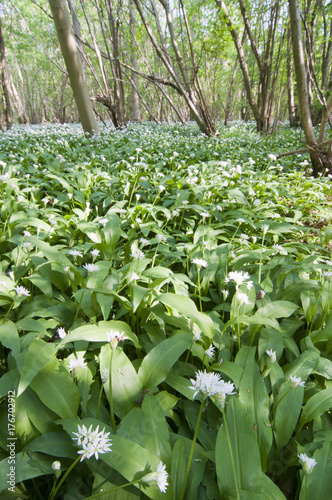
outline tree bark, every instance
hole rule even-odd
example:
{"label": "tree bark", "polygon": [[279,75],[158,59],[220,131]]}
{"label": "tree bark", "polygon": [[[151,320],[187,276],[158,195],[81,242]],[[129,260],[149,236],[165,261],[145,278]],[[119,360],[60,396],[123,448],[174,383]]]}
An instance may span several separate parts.
{"label": "tree bark", "polygon": [[99,132],[99,128],[94,115],[88,92],[87,84],[83,77],[83,73],[80,55],[78,51],[67,5],[66,0],[49,0],[49,4],[51,9],[61,49],[65,62],[69,78],[81,123],[85,133],[93,134]]}
{"label": "tree bark", "polygon": [[[141,121],[140,109],[139,96],[135,89],[138,87],[138,76],[136,72],[132,70],[131,77],[135,84],[135,86],[132,85],[132,94],[131,98],[132,104],[132,121]],[[129,5],[130,24],[131,34],[134,43],[136,32],[136,20],[134,7],[133,0],[130,0]],[[136,57],[134,44],[133,42],[131,57],[131,63],[134,70],[137,70],[137,59]]]}
{"label": "tree bark", "polygon": [[171,16],[167,16],[168,8],[168,4],[163,0],[161,2],[164,8],[167,19],[166,21],[170,32],[172,46],[175,52],[175,59],[179,68],[182,79],[178,75],[169,52],[162,42],[159,44],[145,16],[140,0],[133,0],[135,4],[145,28],[159,58],[162,62],[170,75],[178,92],[184,99],[201,131],[205,134],[209,136],[216,134],[216,129],[205,103],[200,99],[199,92],[194,88],[188,87],[189,81],[182,63],[182,56],[179,51],[178,46],[172,27],[172,23]]}
{"label": "tree bark", "polygon": [[[1,78],[1,85],[3,92],[3,101],[4,107],[6,128],[9,130],[12,124],[11,119],[11,108],[9,94],[8,74],[6,62],[5,57],[5,45],[2,28],[1,17],[0,18],[0,56]],[[2,128],[1,123],[0,124],[0,128]]]}
{"label": "tree bark", "polygon": [[296,78],[300,116],[302,126],[309,151],[312,165],[313,173],[316,176],[327,168],[332,174],[332,161],[330,147],[327,155],[317,150],[317,143],[312,122],[309,101],[307,78],[306,63],[304,55],[301,20],[301,16],[299,4],[299,0],[289,0],[289,4],[290,22],[292,38],[293,54]]}

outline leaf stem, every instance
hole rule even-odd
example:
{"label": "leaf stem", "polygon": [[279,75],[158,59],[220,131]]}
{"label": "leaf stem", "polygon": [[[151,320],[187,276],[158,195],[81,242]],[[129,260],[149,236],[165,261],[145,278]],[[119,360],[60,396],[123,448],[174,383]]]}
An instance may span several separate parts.
{"label": "leaf stem", "polygon": [[233,473],[237,500],[240,500],[239,488],[238,485],[236,472],[235,467],[233,454],[232,449],[232,445],[230,439],[227,421],[225,413],[224,414],[225,429],[226,431],[228,444],[230,455]]}
{"label": "leaf stem", "polygon": [[303,500],[305,500],[306,494],[307,484],[308,480],[308,476],[309,475],[305,474],[305,483],[304,487]]}
{"label": "leaf stem", "polygon": [[111,346],[110,362],[109,377],[109,394],[110,412],[112,429],[115,431],[116,431],[116,427],[115,422],[113,404],[112,384],[112,368],[113,354],[113,350]]}
{"label": "leaf stem", "polygon": [[49,500],[54,500],[58,491],[65,480],[68,476],[72,470],[77,464],[81,458],[80,454],[67,470],[57,485],[52,491],[49,497]]}
{"label": "leaf stem", "polygon": [[190,471],[192,461],[198,433],[199,429],[200,422],[205,402],[205,400],[202,400],[196,425],[194,435],[190,452],[184,480],[179,500],[183,500],[184,498],[185,493]]}
{"label": "leaf stem", "polygon": [[124,484],[125,485],[118,486],[113,489],[98,493],[85,498],[85,500],[92,500],[92,499],[101,497],[108,494],[127,487],[137,483],[140,482],[140,478],[139,480],[135,480]]}

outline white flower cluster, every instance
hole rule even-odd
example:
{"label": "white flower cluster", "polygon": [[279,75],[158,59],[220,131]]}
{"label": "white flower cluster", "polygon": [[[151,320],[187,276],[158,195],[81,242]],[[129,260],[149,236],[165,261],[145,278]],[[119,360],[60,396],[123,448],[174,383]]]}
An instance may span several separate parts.
{"label": "white flower cluster", "polygon": [[159,489],[162,493],[166,493],[166,491],[168,484],[167,482],[168,474],[166,470],[166,465],[164,465],[161,461],[157,467],[157,468],[156,472],[153,472],[148,474],[142,478],[142,482],[151,485],[155,483],[157,483],[157,485]]}
{"label": "white flower cluster", "polygon": [[[232,280],[236,283],[236,288],[238,291],[238,287],[248,280],[250,279],[250,275],[246,272],[240,271],[231,271],[225,279],[226,284],[227,283]],[[245,284],[247,285],[247,289],[250,290],[253,285],[253,281],[249,281]]]}
{"label": "white flower cluster", "polygon": [[112,446],[111,441],[108,437],[110,433],[105,433],[105,428],[99,432],[99,424],[94,431],[91,424],[88,430],[83,424],[81,428],[78,424],[78,433],[72,432],[76,437],[71,439],[77,440],[77,445],[83,448],[77,452],[82,455],[80,462],[87,458],[88,460],[93,454],[98,461],[98,454],[103,454],[112,451],[110,448]]}
{"label": "white flower cluster", "polygon": [[108,332],[106,332],[108,343],[109,341],[112,350],[114,350],[117,346],[119,341],[123,341],[129,338],[124,336],[124,332],[121,333],[117,330],[112,330]]}
{"label": "white flower cluster", "polygon": [[91,263],[87,263],[82,266],[84,268],[90,273],[100,270],[100,267],[96,264]]}
{"label": "white flower cluster", "polygon": [[234,384],[230,382],[226,382],[220,378],[219,374],[212,372],[207,373],[206,370],[204,372],[200,371],[196,372],[196,379],[190,379],[193,385],[189,388],[195,391],[193,398],[200,393],[203,399],[205,399],[210,396],[215,396],[218,402],[223,406],[224,406],[226,395],[231,395],[235,394],[234,389]]}
{"label": "white flower cluster", "polygon": [[302,453],[300,454],[298,454],[298,456],[302,462],[303,463],[303,467],[304,473],[308,475],[311,474],[312,471],[314,467],[317,463],[315,459],[311,458],[309,458],[306,454]]}
{"label": "white flower cluster", "polygon": [[191,263],[196,264],[196,265],[199,269],[203,267],[206,268],[208,264],[204,259],[202,259],[196,258],[191,261],[193,262]]}
{"label": "white flower cluster", "polygon": [[300,381],[302,380],[301,377],[297,377],[292,375],[290,375],[291,384],[291,388],[296,388],[298,386],[305,387],[305,381]]}
{"label": "white flower cluster", "polygon": [[139,249],[135,249],[137,250],[133,250],[132,254],[129,255],[135,260],[138,260],[144,258],[144,252],[143,252]]}
{"label": "white flower cluster", "polygon": [[25,287],[21,286],[16,286],[14,288],[16,292],[18,297],[25,296],[30,296],[30,292]]}

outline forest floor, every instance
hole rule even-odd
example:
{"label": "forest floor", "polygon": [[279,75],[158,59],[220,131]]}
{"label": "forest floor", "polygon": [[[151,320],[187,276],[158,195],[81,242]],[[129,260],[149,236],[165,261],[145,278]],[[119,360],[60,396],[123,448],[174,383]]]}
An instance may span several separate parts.
{"label": "forest floor", "polygon": [[99,135],[87,138],[79,125],[51,125],[16,127],[0,134],[1,199],[0,242],[0,304],[1,380],[0,489],[2,498],[56,499],[67,498],[211,500],[223,498],[280,500],[293,499],[328,500],[332,486],[332,360],[332,257],[332,192],[330,175],[312,178],[306,156],[277,157],[278,153],[302,147],[300,130],[283,127],[277,135],[264,137],[256,133],[253,124],[234,123],[220,129],[219,137],[205,138],[195,126],[141,124],[118,130],[104,127]]}

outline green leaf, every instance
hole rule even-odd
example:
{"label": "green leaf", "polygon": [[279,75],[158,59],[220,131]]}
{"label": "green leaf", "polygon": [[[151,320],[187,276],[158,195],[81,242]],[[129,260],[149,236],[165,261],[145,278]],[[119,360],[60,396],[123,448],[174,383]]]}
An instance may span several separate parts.
{"label": "green leaf", "polygon": [[[46,475],[53,475],[52,464],[54,460],[54,457],[49,457],[42,453],[30,453],[18,452],[15,457],[15,484],[33,478]],[[8,459],[7,457],[0,462],[0,492],[8,488],[9,484],[7,483],[8,479]]]}
{"label": "green leaf", "polygon": [[[111,380],[112,386],[112,394],[114,407],[114,411],[121,419],[133,408],[137,405],[142,396],[142,389],[140,381],[136,371],[131,362],[122,349],[118,347],[113,351]],[[102,346],[100,357],[100,367],[101,373],[106,368],[109,372],[110,364],[110,359],[111,349],[109,344]],[[110,378],[109,377],[104,385],[105,391],[109,401],[109,382]]]}
{"label": "green leaf", "polygon": [[171,474],[172,482],[174,490],[174,498],[179,498],[184,480],[186,467],[186,450],[184,442],[181,438],[178,439],[173,447],[172,453],[171,470]]}
{"label": "green leaf", "polygon": [[290,388],[290,381],[283,390],[285,391],[280,393],[280,399],[275,401],[277,405],[276,409],[274,423],[274,432],[277,445],[277,453],[289,442],[296,427],[301,410],[303,401],[304,390],[303,387]]}
{"label": "green leaf", "polygon": [[239,189],[235,188],[234,189],[230,189],[227,194],[230,201],[231,200],[235,199],[238,203],[245,205],[250,206],[250,205],[243,193]]}
{"label": "green leaf", "polygon": [[170,437],[168,425],[163,412],[155,396],[151,395],[146,395],[143,400],[142,407],[141,406],[142,415],[141,426],[144,421],[144,426],[146,437],[145,448],[159,458],[163,463],[167,462],[171,455]]}
{"label": "green leaf", "polygon": [[79,392],[71,376],[63,366],[56,359],[52,359],[34,378],[30,385],[44,404],[62,418],[66,418],[75,417],[77,414],[80,398]]}
{"label": "green leaf", "polygon": [[3,345],[5,347],[12,350],[13,357],[15,357],[19,354],[20,350],[20,341],[17,329],[14,323],[10,321],[6,321],[0,325],[0,341]]}
{"label": "green leaf", "polygon": [[8,395],[8,391],[17,391],[17,389],[19,381],[19,373],[17,369],[16,368],[10,370],[0,377],[0,398],[2,398]]}
{"label": "green leaf", "polygon": [[40,452],[56,457],[66,457],[75,459],[77,455],[72,439],[63,431],[56,432],[49,432],[42,435],[38,437],[25,446],[23,450],[25,452]]}
{"label": "green leaf", "polygon": [[166,383],[171,387],[184,396],[188,399],[192,400],[193,399],[194,391],[189,388],[192,385],[190,381],[186,378],[179,375],[173,374],[175,373],[171,373],[167,376],[166,381]]}
{"label": "green leaf", "polygon": [[64,253],[60,251],[63,247],[60,245],[51,245],[46,242],[35,236],[32,236],[28,238],[34,246],[41,251],[43,256],[47,258],[50,262],[54,262],[59,264],[64,267],[65,266],[71,266],[71,262],[64,254]]}
{"label": "green leaf", "polygon": [[166,379],[169,374],[172,367],[184,351],[190,347],[192,343],[192,336],[189,334],[178,334],[161,342],[156,346],[144,357],[138,372],[142,387],[151,389],[157,386]]}
{"label": "green leaf", "polygon": [[315,349],[308,349],[301,354],[288,368],[288,369],[285,373],[286,378],[291,375],[298,377],[301,377],[303,381],[310,375],[317,365],[319,360],[320,356],[319,352]]}
{"label": "green leaf", "polygon": [[139,348],[140,346],[136,335],[133,333],[128,324],[122,321],[115,321],[103,321],[98,323],[98,325],[94,324],[90,324],[79,327],[73,330],[67,335],[64,338],[58,345],[58,348],[63,346],[71,342],[79,341],[83,340],[91,342],[108,342],[107,335],[106,333],[112,330],[117,330],[119,334],[124,333],[125,338],[126,337],[134,343],[135,347]]}
{"label": "green leaf", "polygon": [[144,298],[148,292],[149,290],[134,283],[132,284],[133,296],[132,300],[133,304],[133,312],[135,313],[137,309],[141,304]]}
{"label": "green leaf", "polygon": [[20,400],[26,412],[29,419],[35,428],[41,433],[45,433],[49,432],[54,429],[54,421],[58,418],[56,414],[52,411],[44,404],[42,402],[34,391],[28,386],[22,395],[21,393]]}
{"label": "green leaf", "polygon": [[89,362],[86,368],[82,370],[78,370],[76,377],[77,382],[77,386],[79,390],[81,398],[81,407],[84,414],[86,414],[87,410],[87,404],[91,396],[90,391],[91,386],[93,382],[93,377],[95,374],[95,368],[93,362]]}
{"label": "green leaf", "polygon": [[247,414],[245,406],[239,400],[237,396],[234,396],[229,399],[223,425],[219,428],[216,444],[216,469],[219,491],[222,498],[230,491],[241,490],[246,490],[254,492],[258,494],[262,494],[262,476],[261,461],[257,439],[257,434],[254,429],[253,424],[250,418]]}
{"label": "green leaf", "polygon": [[[316,450],[313,456],[317,463],[312,472],[307,478],[308,479],[305,498],[312,500],[319,500],[328,499],[331,497],[332,485],[332,462],[331,458],[332,454],[332,443],[327,440],[320,449]],[[302,482],[302,487],[300,493],[299,500],[304,500],[304,494],[306,477],[304,473],[301,474]]]}
{"label": "green leaf", "polygon": [[270,407],[268,394],[258,366],[255,360],[245,364],[239,387],[239,395],[241,402],[247,409],[248,415],[251,419],[252,426],[256,429],[257,440],[261,457],[263,471],[267,471],[267,463],[268,455],[271,449],[273,436],[269,418]]}
{"label": "green leaf", "polygon": [[49,279],[45,277],[41,276],[37,273],[34,273],[28,277],[29,281],[35,286],[40,289],[40,290],[48,299],[52,299],[53,295],[53,292],[52,285]]}
{"label": "green leaf", "polygon": [[[119,435],[112,434],[112,451],[106,454],[99,454],[100,460],[116,470],[129,482],[136,479],[137,474],[149,469],[146,473],[156,470],[160,462],[159,458],[132,440],[123,437]],[[59,421],[71,438],[73,432],[77,432],[77,425],[84,425],[88,428],[91,424],[95,429],[98,424],[100,429],[105,429],[106,432],[112,432],[111,429],[102,422],[98,420],[89,418],[81,421],[74,419]],[[144,494],[153,500],[173,500],[173,491],[172,486],[170,483],[165,493],[161,493],[157,485],[152,485],[144,489]]]}
{"label": "green leaf", "polygon": [[272,319],[279,318],[283,318],[291,316],[295,311],[299,307],[292,302],[287,301],[283,300],[279,300],[277,301],[271,302],[262,307],[256,312],[255,316],[259,316]]}
{"label": "green leaf", "polygon": [[215,328],[213,322],[209,316],[205,314],[198,311],[194,302],[189,298],[183,295],[178,295],[170,293],[165,293],[158,296],[158,300],[167,306],[173,309],[181,314],[185,317],[190,319],[199,326],[203,333],[209,338],[213,338],[215,333]]}
{"label": "green leaf", "polygon": [[27,351],[23,352],[16,358],[17,366],[21,376],[18,388],[18,397],[24,391],[34,378],[40,371],[50,360],[55,355],[55,345],[44,342],[44,341],[35,339],[29,346]]}
{"label": "green leaf", "polygon": [[305,290],[314,289],[318,289],[320,288],[317,282],[313,280],[300,280],[287,286],[280,296],[281,300],[286,301],[292,300],[295,302],[300,302],[301,293]]}
{"label": "green leaf", "polygon": [[299,424],[301,428],[306,423],[320,416],[324,413],[328,411],[332,408],[332,387],[328,387],[327,389],[321,390],[310,398],[305,405],[302,412]]}
{"label": "green leaf", "polygon": [[315,369],[311,373],[319,375],[331,381],[332,377],[332,361],[329,359],[320,357],[317,364],[316,363]]}
{"label": "green leaf", "polygon": [[237,387],[239,386],[240,381],[243,371],[242,367],[238,366],[236,363],[227,361],[222,362],[224,363],[219,364],[215,363],[210,367],[215,371],[219,372],[229,378],[234,382]]}

